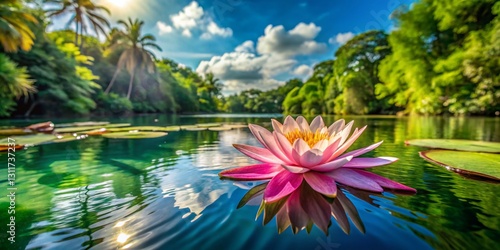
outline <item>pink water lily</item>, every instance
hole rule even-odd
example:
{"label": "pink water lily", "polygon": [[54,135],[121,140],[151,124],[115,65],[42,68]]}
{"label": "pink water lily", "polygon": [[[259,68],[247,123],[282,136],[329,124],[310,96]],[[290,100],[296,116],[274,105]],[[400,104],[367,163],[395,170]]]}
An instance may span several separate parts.
{"label": "pink water lily", "polygon": [[235,144],[234,147],[244,154],[262,163],[223,171],[218,175],[222,177],[240,180],[264,180],[271,179],[264,193],[264,202],[274,202],[291,194],[305,181],[316,191],[328,197],[335,197],[337,193],[337,183],[356,188],[374,192],[381,192],[386,188],[412,192],[416,192],[415,189],[367,171],[364,169],[390,164],[399,159],[391,157],[364,158],[360,156],[378,147],[382,142],[376,143],[372,145],[346,153],[347,149],[356,141],[366,128],[366,126],[360,129],[356,128],[352,134],[353,121],[346,124],[343,119],[337,121],[327,128],[324,123],[322,117],[318,116],[309,124],[304,117],[300,116],[295,119],[288,115],[283,124],[273,119],[272,124],[274,131],[272,132],[258,125],[250,124],[249,128],[256,138],[264,147],[259,147]]}

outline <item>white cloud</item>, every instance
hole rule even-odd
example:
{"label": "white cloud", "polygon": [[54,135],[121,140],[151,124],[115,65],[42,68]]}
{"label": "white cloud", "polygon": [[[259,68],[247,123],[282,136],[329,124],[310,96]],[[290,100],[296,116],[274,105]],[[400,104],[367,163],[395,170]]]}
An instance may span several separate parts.
{"label": "white cloud", "polygon": [[348,32],[344,33],[340,33],[336,35],[336,36],[329,39],[329,43],[332,44],[337,44],[342,45],[346,43],[350,40],[355,36],[355,34],[351,32]]}
{"label": "white cloud", "polygon": [[308,24],[300,23],[293,29],[287,32],[282,25],[276,26],[268,25],[265,29],[265,34],[258,39],[257,50],[260,54],[275,54],[282,57],[292,57],[298,55],[306,55],[325,52],[327,47],[325,43],[319,43],[314,40],[320,31],[322,29],[313,23]]}
{"label": "white cloud", "polygon": [[174,26],[175,27],[179,29],[189,29],[195,27],[197,24],[201,19],[204,13],[203,8],[199,6],[199,5],[195,0],[188,5],[183,8],[179,13],[175,14],[170,17],[172,22]]}
{"label": "white cloud", "polygon": [[192,34],[190,30],[189,29],[185,29],[182,31],[182,35],[186,37],[192,37]]}
{"label": "white cloud", "polygon": [[307,65],[303,64],[295,68],[293,72],[294,75],[299,76],[305,78],[309,78],[313,73],[313,68]]}
{"label": "white cloud", "polygon": [[[213,19],[210,13],[206,12],[196,1],[193,1],[176,14],[170,16],[171,23],[176,30],[182,30],[182,35],[186,37],[191,37],[195,34],[201,34],[200,37],[202,39],[210,39],[216,36],[225,37],[231,37],[233,33],[232,29],[227,27],[220,27]],[[162,33],[162,29],[160,29],[160,36]],[[168,27],[172,30],[172,25]],[[168,26],[166,23],[162,23],[166,26]]]}
{"label": "white cloud", "polygon": [[235,48],[235,51],[238,52],[246,52],[253,53],[255,52],[254,43],[253,41],[249,40],[248,40],[243,43]]}
{"label": "white cloud", "polygon": [[196,71],[203,75],[211,72],[224,83],[224,87],[223,92],[226,94],[239,92],[248,89],[253,88],[263,90],[274,88],[284,83],[275,79],[276,76],[286,73],[306,77],[312,75],[313,69],[305,64],[294,68],[297,62],[294,56],[325,52],[326,48],[326,44],[314,41],[321,29],[313,23],[308,24],[300,23],[291,30],[286,31],[283,26],[276,26],[268,25],[264,32],[264,35],[259,38],[256,45],[253,41],[248,40],[239,45],[232,51],[219,56],[214,56],[209,60],[201,61]]}
{"label": "white cloud", "polygon": [[157,27],[159,30],[159,34],[162,35],[167,34],[172,32],[173,30],[172,26],[166,24],[166,23],[159,21],[157,23]]}

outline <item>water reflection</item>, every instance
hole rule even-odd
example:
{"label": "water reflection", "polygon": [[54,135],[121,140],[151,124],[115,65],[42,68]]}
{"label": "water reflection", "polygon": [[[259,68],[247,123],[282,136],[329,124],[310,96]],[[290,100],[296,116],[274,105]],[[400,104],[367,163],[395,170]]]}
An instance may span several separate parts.
{"label": "water reflection", "polygon": [[[275,202],[269,203],[264,201],[263,196],[265,190],[269,182],[262,183],[250,189],[240,201],[237,208],[240,208],[246,205],[260,203],[256,218],[263,214],[263,224],[265,225],[271,221],[274,217],[276,218],[278,233],[283,233],[289,226],[294,234],[296,234],[305,229],[309,234],[314,224],[327,235],[331,224],[331,217],[345,233],[349,234],[351,229],[349,219],[360,232],[365,233],[365,227],[363,222],[355,205],[346,194],[347,193],[372,205],[378,207],[375,203],[374,198],[379,194],[339,185],[336,198],[329,198],[315,191],[304,181],[299,188],[288,196]],[[401,192],[400,194],[409,194]]]}
{"label": "water reflection", "polygon": [[[266,227],[253,221],[261,201],[258,197],[249,201],[240,209],[235,209],[246,189],[255,187],[249,183],[220,182],[217,174],[220,170],[255,164],[232,147],[232,143],[258,145],[247,129],[227,131],[172,132],[166,138],[132,141],[90,137],[85,140],[30,148],[16,154],[18,165],[16,173],[18,187],[16,201],[17,249],[114,249],[119,248],[142,249],[323,249],[323,243],[334,242],[344,249],[368,248],[373,249],[431,248],[448,249],[496,249],[500,238],[500,211],[497,204],[500,186],[463,178],[419,159],[417,147],[404,147],[404,139],[438,137],[496,141],[500,141],[500,120],[487,118],[355,118],[357,124],[369,124],[368,129],[355,148],[384,139],[384,146],[368,156],[396,155],[401,159],[393,167],[377,169],[373,172],[417,188],[419,193],[413,196],[394,195],[390,193],[376,194],[345,188],[339,189],[334,220],[328,227],[329,237],[314,226],[309,235],[304,230],[295,235],[288,231],[278,236],[278,227],[274,223],[284,206],[272,218],[269,206]],[[270,119],[244,118],[159,118],[161,124],[212,122],[250,122],[260,124]],[[129,122],[135,125],[151,125],[151,117],[122,118],[112,122]],[[353,205],[359,217],[349,214],[349,207],[342,204],[340,194]],[[7,170],[3,167],[0,171],[0,183],[6,184]],[[6,197],[0,197],[0,211],[7,211]],[[0,223],[8,222],[7,213],[1,212]],[[5,235],[0,233],[0,246],[6,246]],[[5,161],[6,154],[0,154],[0,163]],[[345,222],[340,206],[343,210],[350,227]],[[343,230],[350,232],[349,236],[344,235]]]}

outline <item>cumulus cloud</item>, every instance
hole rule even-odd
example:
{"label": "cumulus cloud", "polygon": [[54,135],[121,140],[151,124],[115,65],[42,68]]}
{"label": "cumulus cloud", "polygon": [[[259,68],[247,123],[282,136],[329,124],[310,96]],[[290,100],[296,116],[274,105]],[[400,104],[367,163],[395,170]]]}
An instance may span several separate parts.
{"label": "cumulus cloud", "polygon": [[276,26],[268,25],[265,29],[264,35],[258,39],[257,50],[260,54],[275,54],[282,57],[292,57],[298,55],[306,55],[325,52],[327,47],[325,43],[319,43],[314,40],[321,30],[321,28],[312,23],[308,24],[300,23],[290,31],[286,31],[282,25]]}
{"label": "cumulus cloud", "polygon": [[351,32],[348,32],[344,33],[340,33],[336,35],[336,36],[329,39],[329,43],[332,44],[337,44],[342,45],[346,43],[350,40],[355,36],[355,34]]}
{"label": "cumulus cloud", "polygon": [[157,23],[157,27],[159,30],[159,34],[162,35],[167,34],[172,32],[173,30],[172,26],[166,24],[166,23],[159,21]]}
{"label": "cumulus cloud", "polygon": [[209,60],[201,61],[196,70],[200,74],[204,75],[211,72],[224,83],[223,93],[228,94],[239,92],[251,88],[263,90],[271,89],[283,84],[284,82],[274,79],[279,75],[284,73],[297,75],[305,78],[312,74],[313,69],[305,64],[294,68],[298,64],[294,56],[325,52],[326,48],[326,44],[314,41],[321,29],[313,23],[308,24],[300,23],[290,31],[285,30],[283,26],[274,26],[270,25],[264,30],[264,35],[259,38],[256,45],[253,41],[248,40],[239,45],[232,51],[219,56],[214,56]]}
{"label": "cumulus cloud", "polygon": [[248,40],[243,43],[235,48],[235,51],[238,52],[246,52],[253,53],[255,52],[254,43],[253,41],[249,40]]}
{"label": "cumulus cloud", "polygon": [[300,77],[306,78],[310,77],[313,73],[313,68],[307,65],[304,64],[299,66],[294,69],[293,74]]}
{"label": "cumulus cloud", "polygon": [[160,31],[160,35],[169,33],[174,29],[181,31],[182,36],[191,37],[195,34],[200,34],[201,39],[210,39],[216,36],[223,37],[231,37],[233,33],[232,28],[221,27],[214,21],[211,15],[207,12],[195,1],[193,1],[177,13],[170,16],[171,26],[163,22],[158,22],[157,25]]}

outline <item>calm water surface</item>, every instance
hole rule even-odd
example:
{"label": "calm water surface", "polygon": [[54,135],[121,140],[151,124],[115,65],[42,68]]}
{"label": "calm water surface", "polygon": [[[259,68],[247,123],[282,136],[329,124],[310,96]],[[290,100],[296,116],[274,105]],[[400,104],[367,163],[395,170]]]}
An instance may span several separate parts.
{"label": "calm water surface", "polygon": [[[333,219],[328,236],[315,227],[309,235],[304,230],[295,236],[290,229],[279,235],[274,220],[266,226],[262,226],[262,217],[254,221],[258,206],[247,206],[236,210],[237,203],[254,183],[223,181],[216,175],[222,170],[255,163],[232,147],[233,143],[258,145],[248,129],[226,131],[172,132],[164,138],[137,140],[121,140],[92,137],[79,141],[33,147],[17,153],[16,244],[12,245],[7,241],[8,201],[4,194],[0,199],[0,248],[13,249],[232,249],[430,249],[497,249],[500,244],[500,185],[466,178],[426,162],[417,155],[421,148],[404,146],[405,139],[420,138],[449,138],[500,141],[500,118],[438,118],[344,117],[360,127],[368,124],[368,128],[352,147],[354,149],[384,140],[383,144],[368,156],[394,156],[401,159],[396,163],[372,170],[373,172],[418,189],[417,195],[374,194],[345,192],[356,206],[366,229],[364,235],[352,225],[350,235],[345,234]],[[112,122],[128,122],[134,125],[171,125],[213,122],[243,122],[261,124],[270,128],[269,116],[162,116],[152,115],[113,119]],[[0,179],[2,194],[7,193],[7,155],[0,153]],[[38,121],[0,121],[0,125],[24,125]],[[340,117],[325,117],[329,123]],[[66,122],[77,121],[60,119],[52,122]]]}

